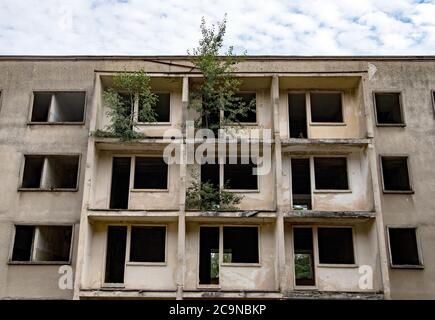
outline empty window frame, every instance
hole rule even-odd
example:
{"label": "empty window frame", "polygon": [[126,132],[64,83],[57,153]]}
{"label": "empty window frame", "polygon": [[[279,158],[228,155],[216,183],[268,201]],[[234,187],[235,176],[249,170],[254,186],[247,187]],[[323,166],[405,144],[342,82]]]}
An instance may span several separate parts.
{"label": "empty window frame", "polygon": [[42,226],[16,225],[13,249],[12,251],[11,262],[30,262],[37,263],[41,262],[60,263],[69,263],[72,239],[72,226]]}
{"label": "empty window frame", "polygon": [[[243,107],[243,108],[248,110],[245,115],[238,114],[234,117],[236,122],[245,123],[255,123],[257,122],[256,111],[256,93],[254,92],[240,92],[235,94],[236,102],[236,103],[240,103]],[[224,112],[224,117],[227,118],[228,116],[228,112]]]}
{"label": "empty window frame", "polygon": [[293,209],[298,210],[311,210],[312,206],[311,195],[311,187],[310,164],[310,158],[291,158],[291,167],[292,189],[292,199]]}
{"label": "empty window frame", "polygon": [[201,226],[200,229],[199,242],[199,285],[215,285],[219,284],[219,269],[220,265],[219,256],[220,228],[216,227]]}
{"label": "empty window frame", "polygon": [[403,125],[405,124],[404,120],[401,93],[397,92],[375,92],[374,94],[376,117],[376,121],[377,125]]}
{"label": "empty window frame", "polygon": [[258,235],[259,231],[258,227],[223,227],[223,246],[224,250],[223,263],[259,263],[259,242]]}
{"label": "empty window frame", "polygon": [[25,155],[21,187],[20,189],[62,190],[75,190],[77,187],[78,176],[80,157],[79,155]]}
{"label": "empty window frame", "polygon": [[355,264],[353,237],[353,229],[350,227],[318,227],[318,238],[319,262],[321,264]]}
{"label": "empty window frame", "polygon": [[422,262],[420,258],[417,236],[417,229],[413,227],[412,228],[406,227],[388,227],[388,233],[390,249],[391,267],[422,267]]}
{"label": "empty window frame", "polygon": [[314,286],[315,284],[314,254],[313,243],[313,232],[311,227],[298,227],[293,229],[294,256],[295,280],[295,284],[298,286]]}
{"label": "empty window frame", "polygon": [[347,169],[347,157],[314,157],[314,164],[315,182],[316,190],[349,190],[348,174]]}
{"label": "empty window frame", "polygon": [[256,168],[256,164],[254,164],[250,158],[247,164],[242,163],[241,157],[237,159],[237,164],[231,164],[228,158],[223,166],[224,173],[223,184],[225,189],[232,190],[258,190],[258,175],[253,174],[253,169]]}
{"label": "empty window frame", "polygon": [[219,165],[217,158],[216,160],[215,158],[214,163],[205,163],[201,165],[201,182],[202,184],[206,183],[211,184],[212,187],[217,191],[220,187],[220,163]]}
{"label": "empty window frame", "polygon": [[168,164],[164,161],[163,157],[135,157],[134,189],[167,189],[168,183]]}
{"label": "empty window frame", "polygon": [[[161,123],[169,123],[170,121],[170,98],[171,96],[169,92],[155,92],[157,99],[156,103],[153,107],[153,109],[156,115],[156,122]],[[146,119],[142,118],[140,110],[141,111],[143,107],[142,105],[142,101],[139,97],[139,112],[138,121],[141,122],[145,122]]]}
{"label": "empty window frame", "polygon": [[109,208],[112,209],[128,209],[130,186],[131,157],[113,157],[112,162],[111,190]]}
{"label": "empty window frame", "polygon": [[166,260],[166,227],[162,226],[132,226],[131,229],[129,262],[134,262],[159,263],[164,263]]}
{"label": "empty window frame", "polygon": [[342,96],[342,92],[310,92],[311,118],[311,122],[316,123],[343,123],[343,115]]}
{"label": "empty window frame", "polygon": [[126,254],[127,226],[108,226],[107,233],[106,255],[105,272],[105,283],[115,283],[120,284],[124,283],[125,262]]}
{"label": "empty window frame", "polygon": [[432,104],[434,113],[435,115],[435,90],[432,90],[431,93]]}
{"label": "empty window frame", "polygon": [[40,123],[83,123],[84,119],[86,93],[83,91],[72,92],[74,91],[61,91],[57,92],[33,92],[33,101],[31,117],[31,123],[35,122]]}
{"label": "empty window frame", "polygon": [[387,193],[390,192],[412,192],[412,187],[411,187],[409,170],[408,165],[408,156],[381,156],[381,165],[383,184],[383,191]]}
{"label": "empty window frame", "polygon": [[308,138],[307,127],[306,104],[306,93],[304,92],[302,93],[289,93],[288,98],[288,106],[289,122],[289,126],[290,138]]}

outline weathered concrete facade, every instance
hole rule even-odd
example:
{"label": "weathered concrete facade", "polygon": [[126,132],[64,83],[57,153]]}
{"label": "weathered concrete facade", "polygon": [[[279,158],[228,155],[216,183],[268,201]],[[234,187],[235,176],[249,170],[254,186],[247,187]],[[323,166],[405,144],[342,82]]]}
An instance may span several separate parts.
{"label": "weathered concrete facade", "polygon": [[[182,155],[186,153],[186,120],[194,120],[195,114],[189,107],[189,89],[202,77],[185,57],[0,57],[0,171],[3,182],[0,186],[0,298],[64,299],[105,298],[257,298],[343,297],[348,298],[435,298],[435,254],[431,248],[435,243],[435,171],[431,168],[435,160],[435,57],[248,57],[239,64],[236,76],[243,81],[242,90],[256,93],[256,122],[248,124],[235,134],[245,138],[250,130],[271,129],[271,172],[258,176],[255,190],[237,190],[243,197],[238,211],[204,212],[186,209],[186,190],[194,174],[201,171],[198,164],[169,164],[167,172],[167,186],[162,189],[135,188],[134,177],[137,157],[161,158],[168,141],[162,137],[168,129],[178,130],[177,146]],[[89,133],[107,126],[109,121],[102,97],[103,90],[111,85],[112,77],[119,72],[143,69],[152,77],[151,86],[157,92],[170,93],[170,113],[168,122],[138,125],[148,138],[139,141],[123,143],[111,138],[96,138]],[[85,91],[85,103],[82,121],[38,122],[31,118],[37,92],[64,92]],[[41,182],[50,178],[50,157],[79,155],[76,188],[28,187],[24,185],[26,156],[43,160]],[[131,260],[133,228],[140,227],[164,227],[164,257],[158,262],[139,262]],[[230,227],[250,227],[256,230],[258,262],[228,262],[224,233]],[[36,239],[45,237],[43,226],[73,226],[68,261],[45,261],[36,256],[45,249]],[[126,243],[123,279],[120,283],[106,283],[108,232],[110,226],[124,226]],[[212,227],[217,232],[218,282],[200,283],[201,228]],[[129,158],[132,173],[128,182],[128,209],[110,209],[113,158]],[[411,265],[392,261],[392,241],[389,227],[415,229],[419,262]],[[390,191],[383,178],[382,157],[407,157],[410,188],[404,191]],[[340,98],[342,118],[337,121],[314,121],[315,105],[313,93],[336,93]],[[321,187],[317,170],[321,159],[343,160],[346,175],[345,186],[334,188]],[[378,122],[376,92],[400,94],[401,122],[387,125]],[[333,263],[344,257],[328,256],[328,245],[333,251],[337,244],[324,242],[328,230],[345,229],[350,240],[350,260]],[[291,136],[290,94],[298,94],[306,111],[306,135],[302,137]],[[296,163],[299,158],[307,166],[306,178],[310,186],[306,196],[310,204],[307,210],[299,210],[294,181],[298,176]],[[295,255],[309,255],[312,262],[310,283],[296,280]],[[28,247],[17,239],[21,226],[35,226],[28,259],[16,259],[15,252]],[[73,288],[59,288],[60,265],[71,265],[74,277]],[[296,232],[309,228],[311,248],[298,248]],[[368,271],[369,282],[362,283]],[[52,245],[54,241],[47,240],[44,245]]]}

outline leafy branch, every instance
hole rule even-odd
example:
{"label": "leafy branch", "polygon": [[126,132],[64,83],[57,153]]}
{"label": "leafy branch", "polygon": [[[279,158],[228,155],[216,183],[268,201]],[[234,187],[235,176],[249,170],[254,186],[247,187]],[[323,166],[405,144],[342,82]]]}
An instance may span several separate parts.
{"label": "leafy branch", "polygon": [[[187,189],[186,192],[186,207],[189,209],[197,209],[207,211],[213,211],[236,210],[236,205],[239,204],[243,197],[234,193],[223,190],[224,189],[217,188],[209,182],[205,182],[203,183],[195,179]],[[224,188],[227,186],[225,184]]]}
{"label": "leafy branch", "polygon": [[[152,92],[150,82],[150,77],[142,70],[132,73],[123,72],[113,77],[113,87],[106,89],[103,93],[103,100],[105,104],[109,109],[107,115],[110,119],[110,124],[103,130],[98,130],[93,133],[94,136],[101,137],[113,137],[118,138],[124,141],[143,138],[145,134],[135,131],[138,121],[143,122],[156,122],[157,115],[154,108],[158,100],[157,95]],[[137,112],[134,108],[137,101],[138,107]]]}
{"label": "leafy branch", "polygon": [[247,102],[237,95],[242,82],[231,74],[236,71],[236,66],[239,60],[233,53],[233,46],[229,48],[222,58],[219,55],[223,46],[224,37],[226,30],[226,15],[222,21],[218,23],[216,27],[207,28],[204,17],[200,25],[202,37],[199,42],[199,46],[188,53],[192,56],[193,65],[203,74],[202,82],[193,85],[190,108],[194,109],[200,116],[194,121],[197,128],[207,128],[214,130],[221,128],[226,125],[240,125],[239,119],[247,116],[255,107],[255,101]]}

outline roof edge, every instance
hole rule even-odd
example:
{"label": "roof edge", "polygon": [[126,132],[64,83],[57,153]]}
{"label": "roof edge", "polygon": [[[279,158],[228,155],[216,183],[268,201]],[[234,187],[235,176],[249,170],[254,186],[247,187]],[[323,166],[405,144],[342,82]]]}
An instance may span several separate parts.
{"label": "roof edge", "polygon": [[[305,61],[326,61],[330,60],[343,61],[371,61],[378,60],[391,61],[414,60],[422,61],[435,60],[435,55],[380,55],[342,56],[311,56],[289,55],[249,55],[245,56],[234,56],[242,60],[291,60],[296,61],[300,60]],[[29,61],[52,60],[133,60],[187,60],[191,59],[191,56],[185,55],[0,55],[0,61],[29,60]]]}

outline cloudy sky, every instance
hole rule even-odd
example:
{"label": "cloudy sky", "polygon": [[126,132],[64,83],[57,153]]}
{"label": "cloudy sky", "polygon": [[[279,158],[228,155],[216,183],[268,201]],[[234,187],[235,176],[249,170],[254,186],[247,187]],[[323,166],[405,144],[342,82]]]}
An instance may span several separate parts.
{"label": "cloudy sky", "polygon": [[200,36],[199,27],[202,15],[210,24],[219,21],[228,13],[226,45],[233,45],[236,52],[246,52],[253,55],[334,55],[435,54],[435,1],[395,0],[218,0],[211,1],[193,0],[0,0],[0,54],[21,54],[25,55],[40,54],[141,55],[171,55],[186,54],[187,50],[195,46]]}

